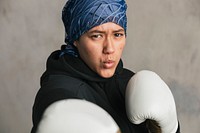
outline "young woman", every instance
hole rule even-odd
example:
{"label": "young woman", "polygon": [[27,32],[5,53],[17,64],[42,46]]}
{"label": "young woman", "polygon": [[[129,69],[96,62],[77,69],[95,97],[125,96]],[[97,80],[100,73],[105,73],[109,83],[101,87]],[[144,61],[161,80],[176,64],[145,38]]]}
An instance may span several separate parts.
{"label": "young woman", "polygon": [[[80,101],[87,101],[93,103],[106,111],[112,117],[119,127],[122,133],[148,133],[150,128],[147,127],[152,124],[147,124],[146,119],[150,119],[152,116],[146,117],[144,121],[136,124],[132,122],[127,114],[126,104],[126,90],[128,82],[134,74],[133,72],[127,69],[123,68],[121,57],[126,41],[127,20],[126,13],[127,6],[124,0],[69,0],[63,8],[62,17],[65,28],[66,34],[65,40],[66,44],[61,47],[61,50],[54,51],[47,60],[47,69],[41,78],[41,87],[37,94],[33,109],[33,124],[32,133],[35,133],[41,122],[44,118],[44,113],[54,104],[58,102],[72,99],[76,99]],[[175,123],[172,132],[179,132],[178,127],[178,123],[175,115],[174,119]],[[87,122],[83,122],[83,124],[87,124]],[[74,106],[78,106],[79,105],[74,104]],[[140,106],[146,106],[145,104]]]}

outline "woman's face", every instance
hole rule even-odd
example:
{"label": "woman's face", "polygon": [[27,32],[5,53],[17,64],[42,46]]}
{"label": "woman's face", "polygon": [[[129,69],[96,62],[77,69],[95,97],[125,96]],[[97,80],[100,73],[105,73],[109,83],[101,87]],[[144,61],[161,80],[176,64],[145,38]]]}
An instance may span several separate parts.
{"label": "woman's face", "polygon": [[108,78],[114,75],[117,66],[121,57],[126,41],[125,33],[124,29],[120,26],[114,23],[110,22],[94,27],[80,37],[79,40],[75,41],[74,44],[77,48],[82,59],[92,70],[102,77],[107,78]]}

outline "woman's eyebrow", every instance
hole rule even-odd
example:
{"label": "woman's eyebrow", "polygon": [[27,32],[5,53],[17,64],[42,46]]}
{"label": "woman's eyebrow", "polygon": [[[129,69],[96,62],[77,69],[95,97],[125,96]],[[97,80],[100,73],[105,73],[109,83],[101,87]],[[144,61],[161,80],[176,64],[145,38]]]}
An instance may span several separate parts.
{"label": "woman's eyebrow", "polygon": [[90,34],[97,33],[105,33],[105,31],[99,30],[92,30],[87,32]]}
{"label": "woman's eyebrow", "polygon": [[[98,30],[92,30],[87,32],[90,34],[97,33],[104,33],[102,34],[106,33],[106,31]],[[118,30],[113,30],[113,33],[120,32],[124,32],[124,29],[116,29]]]}
{"label": "woman's eyebrow", "polygon": [[124,29],[117,29],[119,30],[115,30],[112,32],[125,32]]}

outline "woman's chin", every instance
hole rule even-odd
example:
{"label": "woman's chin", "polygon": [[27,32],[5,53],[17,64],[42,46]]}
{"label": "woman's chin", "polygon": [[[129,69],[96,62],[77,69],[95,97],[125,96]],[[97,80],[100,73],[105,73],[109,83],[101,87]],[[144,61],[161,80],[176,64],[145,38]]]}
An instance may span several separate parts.
{"label": "woman's chin", "polygon": [[114,70],[105,70],[101,72],[100,71],[99,75],[104,78],[109,78],[113,76],[114,74]]}

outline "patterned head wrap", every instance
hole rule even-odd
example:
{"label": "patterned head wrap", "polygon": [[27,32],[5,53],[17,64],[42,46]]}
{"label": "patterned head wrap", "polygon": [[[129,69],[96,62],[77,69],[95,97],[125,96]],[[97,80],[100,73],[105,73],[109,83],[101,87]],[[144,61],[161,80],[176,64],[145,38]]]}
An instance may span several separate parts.
{"label": "patterned head wrap", "polygon": [[127,6],[124,0],[68,0],[68,1],[64,7],[62,13],[62,18],[65,28],[65,42],[69,45],[66,45],[66,46],[61,54],[62,55],[66,53],[67,53],[74,56],[78,56],[78,54],[77,50],[73,44],[74,41],[76,40],[83,34],[89,30],[94,27],[108,22],[112,22],[117,24],[124,28],[126,34],[127,21],[126,12]]}

